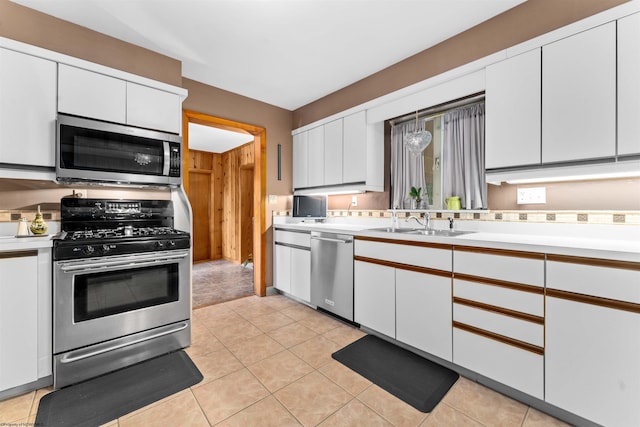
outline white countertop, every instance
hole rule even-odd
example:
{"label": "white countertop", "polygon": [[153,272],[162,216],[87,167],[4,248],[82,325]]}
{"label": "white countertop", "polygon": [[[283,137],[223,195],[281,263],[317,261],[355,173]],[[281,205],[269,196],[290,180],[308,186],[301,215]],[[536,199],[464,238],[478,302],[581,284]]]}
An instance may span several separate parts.
{"label": "white countertop", "polygon": [[[369,224],[363,222],[347,224],[343,223],[274,223],[274,228],[283,229],[314,231],[330,231],[397,240],[430,242],[464,246],[469,246],[535,252],[618,260],[640,262],[640,240],[632,237],[626,238],[581,237],[566,235],[553,235],[554,229],[549,228],[549,234],[542,234],[538,232],[534,234],[527,233],[472,231],[468,234],[453,237],[437,236],[426,236],[417,234],[397,233],[378,231],[371,229],[389,226],[389,219],[384,222],[376,219]],[[632,235],[636,233],[638,228],[634,228]],[[461,225],[455,229],[463,229]]]}
{"label": "white countertop", "polygon": [[33,236],[24,237],[6,236],[0,236],[0,252],[12,251],[33,250],[35,249],[52,247],[52,235],[49,234],[37,237]]}

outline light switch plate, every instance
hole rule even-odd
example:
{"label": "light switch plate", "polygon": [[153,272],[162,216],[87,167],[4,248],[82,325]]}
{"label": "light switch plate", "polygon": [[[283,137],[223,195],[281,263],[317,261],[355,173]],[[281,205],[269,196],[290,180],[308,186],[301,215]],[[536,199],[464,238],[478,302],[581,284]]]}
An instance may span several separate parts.
{"label": "light switch plate", "polygon": [[268,195],[267,203],[271,205],[277,203],[277,195],[270,195],[272,194]]}
{"label": "light switch plate", "polygon": [[546,187],[534,187],[532,188],[517,188],[517,204],[546,204]]}
{"label": "light switch plate", "polygon": [[356,205],[357,207],[357,196],[353,195],[352,198],[351,202],[351,206],[355,207]]}

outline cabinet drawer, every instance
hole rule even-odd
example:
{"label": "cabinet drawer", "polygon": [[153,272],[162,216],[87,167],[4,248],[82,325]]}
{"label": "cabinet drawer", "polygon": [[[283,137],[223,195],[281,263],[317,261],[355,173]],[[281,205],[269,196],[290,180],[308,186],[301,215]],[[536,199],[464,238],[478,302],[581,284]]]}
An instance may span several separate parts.
{"label": "cabinet drawer", "polygon": [[463,248],[455,247],[453,257],[453,272],[517,283],[544,287],[544,254],[479,248]]}
{"label": "cabinet drawer", "polygon": [[634,262],[624,262],[554,255],[548,255],[547,268],[547,288],[633,303],[640,304],[640,263]]}
{"label": "cabinet drawer", "polygon": [[274,242],[278,243],[282,243],[304,247],[310,248],[310,232],[298,232],[279,230],[275,230]]}
{"label": "cabinet drawer", "polygon": [[363,257],[383,260],[398,263],[446,271],[451,271],[452,258],[450,249],[446,249],[430,246],[428,244],[414,245],[399,243],[392,243],[380,242],[356,239],[354,249],[354,255]]}
{"label": "cabinet drawer", "polygon": [[544,397],[543,393],[544,363],[543,356],[482,336],[454,327],[453,334],[454,347],[453,362],[464,367],[540,399]]}
{"label": "cabinet drawer", "polygon": [[453,292],[454,296],[486,304],[502,307],[507,309],[538,316],[544,316],[544,301],[543,288],[533,288],[540,291],[535,293],[483,283],[455,279],[454,282]]}
{"label": "cabinet drawer", "polygon": [[454,322],[458,322],[510,338],[537,346],[541,348],[544,346],[544,328],[541,318],[539,324],[507,315],[498,313],[457,303],[454,299],[453,310],[453,318]]}

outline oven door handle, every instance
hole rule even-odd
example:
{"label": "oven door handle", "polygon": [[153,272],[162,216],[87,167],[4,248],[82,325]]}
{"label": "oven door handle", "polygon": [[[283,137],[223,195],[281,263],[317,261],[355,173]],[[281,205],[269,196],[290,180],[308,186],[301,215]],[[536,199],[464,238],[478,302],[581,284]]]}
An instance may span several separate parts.
{"label": "oven door handle", "polygon": [[108,261],[100,261],[89,263],[60,264],[59,267],[62,272],[75,272],[109,268],[130,267],[139,267],[164,264],[171,261],[184,258],[188,256],[188,252],[184,252],[177,254],[164,255],[160,258],[147,258],[138,260],[124,259]]}
{"label": "oven door handle", "polygon": [[70,352],[59,361],[64,364],[74,362],[105,353],[125,347],[164,336],[184,330],[188,327],[188,323],[182,323],[176,326],[172,326],[170,329],[166,329],[150,335],[115,345],[106,345],[103,347],[92,350],[78,350]]}

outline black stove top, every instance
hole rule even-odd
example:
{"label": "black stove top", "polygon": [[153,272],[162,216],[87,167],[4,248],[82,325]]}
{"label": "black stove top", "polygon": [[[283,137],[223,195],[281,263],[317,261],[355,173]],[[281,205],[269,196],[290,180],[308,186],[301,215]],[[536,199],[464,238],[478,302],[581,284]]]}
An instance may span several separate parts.
{"label": "black stove top", "polygon": [[67,232],[63,238],[64,240],[81,241],[97,240],[131,238],[141,238],[169,237],[173,238],[188,235],[188,233],[169,227],[143,227],[123,226],[116,228],[109,228],[90,230],[83,230]]}
{"label": "black stove top", "polygon": [[117,200],[68,198],[61,201],[61,226],[63,233],[54,241],[53,260],[63,260],[138,253],[179,249],[186,249],[190,247],[190,233],[173,228],[173,206],[170,200]]}

